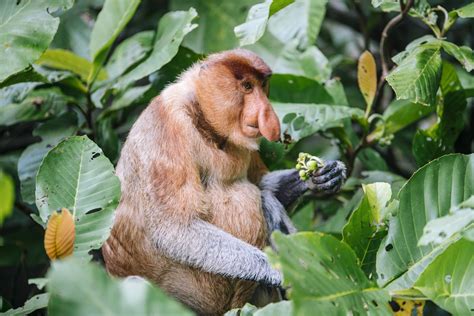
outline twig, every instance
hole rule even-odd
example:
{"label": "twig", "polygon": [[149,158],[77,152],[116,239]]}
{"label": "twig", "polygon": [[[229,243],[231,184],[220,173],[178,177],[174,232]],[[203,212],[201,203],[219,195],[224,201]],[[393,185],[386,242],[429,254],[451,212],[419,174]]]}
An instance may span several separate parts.
{"label": "twig", "polygon": [[408,13],[411,8],[412,8],[414,0],[408,0],[405,6],[403,4],[403,0],[399,0],[401,9],[401,12],[387,23],[382,33],[380,44],[380,52],[382,67],[382,73],[380,82],[384,81],[389,71],[389,58],[388,53],[386,47],[386,42],[390,32],[403,20]]}
{"label": "twig", "polygon": [[400,13],[389,21],[383,30],[380,41],[380,56],[381,60],[382,72],[380,76],[377,88],[376,96],[373,104],[375,105],[374,108],[378,108],[377,106],[382,98],[383,93],[383,89],[385,85],[386,81],[385,79],[389,72],[389,68],[390,58],[389,53],[386,46],[387,40],[390,33],[406,16],[413,5],[414,0],[408,0],[405,6],[403,4],[403,0],[399,0],[401,11]]}

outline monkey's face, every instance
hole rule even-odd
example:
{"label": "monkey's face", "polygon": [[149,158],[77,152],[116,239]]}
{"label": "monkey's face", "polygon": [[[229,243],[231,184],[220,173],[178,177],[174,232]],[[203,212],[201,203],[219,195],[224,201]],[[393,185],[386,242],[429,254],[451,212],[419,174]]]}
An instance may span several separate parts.
{"label": "monkey's face", "polygon": [[254,150],[258,149],[258,139],[262,136],[271,141],[277,141],[280,137],[280,126],[278,118],[268,99],[269,85],[268,80],[271,74],[270,68],[257,56],[249,51],[238,50],[218,54],[217,57],[211,56],[216,60],[211,59],[212,63],[201,72],[201,82],[199,95],[200,103],[207,103],[202,109],[207,119],[218,133],[234,144]]}

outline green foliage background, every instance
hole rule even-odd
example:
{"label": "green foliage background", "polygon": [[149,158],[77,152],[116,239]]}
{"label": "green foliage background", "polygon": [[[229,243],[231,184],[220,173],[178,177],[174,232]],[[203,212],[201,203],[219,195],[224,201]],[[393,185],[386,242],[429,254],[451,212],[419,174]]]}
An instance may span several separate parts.
{"label": "green foliage background", "polygon": [[[293,167],[301,150],[325,158],[345,161],[350,177],[338,195],[319,199],[306,194],[289,212],[300,232],[289,237],[276,232],[273,237],[279,252],[267,251],[274,265],[282,271],[289,300],[258,308],[248,305],[228,315],[302,315],[391,314],[400,300],[427,301],[425,313],[468,315],[474,311],[474,113],[472,101],[474,94],[474,22],[473,1],[411,0],[264,0],[226,1],[206,0],[2,0],[0,6],[0,313],[14,314],[36,313],[61,314],[192,314],[145,280],[110,278],[101,266],[89,261],[108,236],[120,194],[120,184],[113,171],[123,143],[132,124],[149,101],[187,67],[210,53],[242,46],[259,54],[273,69],[269,96],[282,124],[282,142],[261,141],[260,153],[271,170]],[[43,248],[44,229],[51,213],[62,206],[70,209],[77,223],[73,257],[50,263]],[[378,68],[377,94],[373,103],[364,99],[357,83],[357,59],[365,49],[375,56]]]}

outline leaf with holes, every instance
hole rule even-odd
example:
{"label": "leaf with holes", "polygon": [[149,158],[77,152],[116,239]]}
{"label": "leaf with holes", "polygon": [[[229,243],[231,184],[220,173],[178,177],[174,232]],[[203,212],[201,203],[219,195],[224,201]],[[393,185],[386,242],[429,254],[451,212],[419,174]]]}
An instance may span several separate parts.
{"label": "leaf with holes", "polygon": [[72,112],[68,112],[63,115],[48,121],[41,125],[33,131],[33,136],[41,137],[41,141],[27,147],[22,153],[18,162],[18,174],[20,181],[21,194],[23,201],[31,204],[35,203],[35,187],[36,175],[40,165],[45,155],[64,138],[71,136],[78,130],[76,113]]}
{"label": "leaf with holes", "polygon": [[99,248],[107,238],[112,225],[114,210],[118,203],[120,196],[120,180],[115,176],[113,166],[97,145],[85,136],[73,136],[61,142],[47,154],[42,163],[38,172],[36,182],[36,202],[42,221],[46,222],[49,215],[59,208],[68,208],[72,213],[76,221],[76,232],[74,256],[85,259],[89,259],[88,251]]}
{"label": "leaf with holes", "polygon": [[418,245],[424,246],[431,243],[436,244],[440,244],[447,240],[456,234],[461,234],[473,227],[474,219],[474,195],[472,197],[458,206],[451,209],[448,215],[433,220],[427,223],[423,230],[423,234],[419,241]]}
{"label": "leaf with holes", "polygon": [[390,298],[387,291],[379,288],[367,278],[358,265],[356,256],[350,247],[332,236],[313,232],[298,233],[291,235],[284,235],[276,231],[272,236],[278,249],[278,254],[271,253],[271,260],[282,269],[284,277],[284,284],[291,287],[289,294],[294,304],[294,315],[313,315],[315,310],[322,315],[345,315],[350,311],[355,314],[391,315],[388,304]]}
{"label": "leaf with holes", "polygon": [[389,183],[378,182],[366,185],[363,185],[364,197],[361,203],[351,215],[347,223],[343,229],[343,242],[347,243],[354,251],[357,257],[362,270],[368,275],[374,274],[375,270],[375,266],[376,252],[387,232],[384,220],[387,205],[391,198],[391,189]]}
{"label": "leaf with holes", "polygon": [[373,56],[369,51],[365,51],[360,57],[358,63],[358,70],[357,72],[359,88],[366,102],[367,107],[371,107],[376,93],[377,85],[377,77],[375,60]]}
{"label": "leaf with holes", "polygon": [[388,75],[386,79],[395,92],[398,99],[407,99],[419,104],[430,105],[436,104],[436,95],[440,83],[442,66],[441,53],[441,44],[437,42],[433,43],[424,44],[418,47],[408,56]]}
{"label": "leaf with holes", "polygon": [[62,259],[69,256],[73,253],[73,249],[75,236],[75,230],[74,219],[68,209],[64,208],[59,211],[54,212],[49,218],[45,232],[44,245],[45,250],[48,256],[51,260],[58,259]]}
{"label": "leaf with holes", "polygon": [[377,272],[379,277],[378,281],[379,285],[384,286],[391,290],[397,291],[411,288],[425,268],[454,241],[460,237],[454,236],[440,245],[419,246],[418,243],[423,233],[423,227],[430,221],[448,214],[449,210],[474,194],[474,154],[468,155],[454,154],[442,157],[427,164],[416,172],[400,191],[399,196],[399,207],[396,215],[390,218],[388,235],[382,243],[377,254]]}
{"label": "leaf with holes", "polygon": [[462,46],[460,47],[450,42],[446,41],[442,41],[443,49],[449,54],[458,60],[459,63],[469,72],[473,70],[474,68],[474,53],[473,51],[470,47],[466,46]]}
{"label": "leaf with holes", "polygon": [[414,287],[445,310],[455,315],[471,315],[474,307],[474,266],[473,262],[474,246],[474,242],[465,239],[461,239],[451,245],[429,265],[416,282]]}

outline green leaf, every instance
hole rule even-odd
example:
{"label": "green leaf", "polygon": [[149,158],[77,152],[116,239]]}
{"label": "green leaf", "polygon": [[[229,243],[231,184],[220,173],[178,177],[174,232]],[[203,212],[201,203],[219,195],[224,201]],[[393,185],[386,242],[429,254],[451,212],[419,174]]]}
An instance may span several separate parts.
{"label": "green leaf", "polygon": [[261,57],[272,69],[273,73],[278,74],[290,74],[304,77],[315,80],[319,82],[323,82],[329,79],[331,74],[331,68],[328,60],[320,50],[315,46],[310,46],[303,50],[299,47],[298,39],[293,39],[287,42],[282,42],[273,35],[268,32],[256,43],[245,48],[253,51]]}
{"label": "green leaf", "polygon": [[441,83],[441,91],[443,99],[441,104],[437,108],[438,119],[435,124],[426,130],[420,130],[415,134],[412,147],[414,155],[418,165],[422,165],[433,159],[454,151],[454,144],[464,127],[464,112],[467,105],[465,93],[453,66],[444,62]]}
{"label": "green leaf", "polygon": [[46,0],[25,1],[9,0],[4,0],[0,2],[0,29],[0,59],[2,62],[2,67],[0,67],[0,84],[12,76],[30,66],[34,61],[38,59],[47,48],[53,39],[59,24],[59,19],[49,14],[60,7],[66,11],[74,2],[67,0],[58,0],[53,2]]}
{"label": "green leaf", "polygon": [[423,234],[419,241],[418,245],[424,246],[431,243],[436,244],[440,244],[447,240],[456,234],[462,234],[462,232],[465,228],[470,226],[474,221],[474,195],[471,198],[465,201],[458,206],[451,209],[448,215],[435,219],[427,223],[423,230]]}
{"label": "green leaf", "polygon": [[141,1],[139,0],[106,0],[102,9],[98,16],[91,34],[90,45],[90,52],[93,62],[93,68],[89,76],[88,81],[90,83],[94,81],[97,74],[101,68],[107,56],[109,50],[115,40],[132,17]]}
{"label": "green leaf", "polygon": [[449,54],[458,60],[462,65],[468,72],[472,71],[474,68],[474,53],[471,48],[467,46],[463,46],[459,47],[453,43],[446,41],[442,41],[443,49]]}
{"label": "green leaf", "polygon": [[326,8],[327,0],[296,0],[295,2],[289,5],[270,18],[268,29],[280,42],[285,43],[293,40],[297,43],[297,47],[301,50],[315,44],[317,38],[326,12]]}
{"label": "green leaf", "polygon": [[[88,76],[92,69],[93,65],[88,60],[73,53],[69,51],[61,49],[49,49],[36,61],[36,65],[37,64],[55,69],[66,70],[70,71],[76,74],[86,83]],[[102,69],[98,74],[98,79],[103,80],[107,79],[107,73]]]}
{"label": "green leaf", "polygon": [[464,18],[473,18],[474,16],[474,3],[472,3],[455,10],[454,10],[459,17]]}
{"label": "green leaf", "polygon": [[110,78],[113,79],[123,74],[128,70],[146,57],[151,50],[155,33],[152,31],[144,31],[135,34],[119,44],[112,54],[109,60],[105,66]]}
{"label": "green leaf", "polygon": [[275,303],[271,303],[267,305],[262,308],[258,308],[248,303],[244,307],[231,310],[227,312],[224,316],[284,316],[293,315],[293,305],[291,301],[284,300]]}
{"label": "green leaf", "polygon": [[358,152],[357,158],[361,161],[364,166],[365,170],[373,170],[388,171],[389,169],[384,159],[375,149],[371,148],[365,148]]}
{"label": "green leaf", "polygon": [[106,109],[99,115],[98,119],[102,119],[108,116],[112,113],[125,108],[131,105],[136,104],[142,102],[142,98],[145,93],[150,90],[151,84],[148,85],[135,87],[133,87],[128,89],[123,93],[116,98],[111,105],[111,106]]}
{"label": "green leaf", "polygon": [[438,256],[425,270],[415,284],[415,288],[444,309],[454,315],[468,315],[472,314],[474,303],[474,266],[473,262],[474,246],[474,242],[463,239],[461,239],[448,247],[445,252]]}
{"label": "green leaf", "polygon": [[294,307],[294,315],[312,315],[316,311],[323,315],[342,315],[350,311],[354,314],[391,315],[388,305],[389,295],[385,290],[377,288],[364,274],[357,264],[357,259],[350,247],[330,235],[306,232],[286,236],[278,232],[274,232],[273,237],[278,249],[278,255],[271,255],[278,260],[277,266],[281,266],[284,276],[284,284],[291,286],[290,294]]}
{"label": "green leaf", "polygon": [[246,21],[244,23],[237,26],[234,29],[235,36],[239,39],[240,46],[250,45],[256,42],[261,38],[265,31],[269,17],[278,11],[282,9],[291,3],[292,3],[296,0],[266,0],[265,2],[254,5],[250,8]]}
{"label": "green leaf", "polygon": [[66,208],[70,210],[76,220],[76,236],[74,246],[74,256],[88,260],[88,250],[99,248],[107,238],[113,221],[113,211],[118,204],[120,196],[120,180],[115,176],[113,167],[109,160],[105,157],[99,147],[85,136],[73,136],[61,142],[45,156],[36,177],[36,204],[43,222],[47,222],[48,216],[58,208]]}
{"label": "green leaf", "polygon": [[172,0],[170,3],[170,10],[187,10],[191,7],[195,8],[199,14],[199,18],[198,22],[200,26],[193,32],[184,39],[183,45],[198,53],[210,53],[234,48],[238,46],[238,40],[233,31],[235,26],[244,22],[249,7],[255,4],[256,0],[227,1],[215,0],[208,0],[204,1],[198,0]]}
{"label": "green leaf", "polygon": [[153,286],[147,281],[141,278],[129,278],[122,280],[110,277],[103,268],[93,263],[84,264],[74,259],[67,259],[63,261],[55,261],[47,275],[50,280],[47,286],[48,291],[51,296],[48,306],[48,313],[52,315],[120,315],[194,315],[180,304],[167,296],[159,289]]}
{"label": "green leaf", "polygon": [[417,171],[405,185],[399,193],[399,208],[397,214],[390,218],[388,236],[381,245],[377,254],[377,269],[379,285],[385,286],[390,290],[401,290],[411,288],[419,276],[430,263],[441,253],[452,240],[437,246],[432,245],[419,247],[418,242],[423,233],[423,228],[429,221],[446,215],[452,207],[457,205],[474,194],[474,155],[467,155],[456,154],[445,156],[431,162]]}
{"label": "green leaf", "polygon": [[383,221],[386,207],[391,198],[391,193],[390,184],[381,182],[365,185],[363,185],[364,197],[358,208],[354,211],[343,229],[343,242],[347,243],[354,251],[358,259],[359,264],[366,275],[371,275],[375,270],[375,265],[376,253],[384,236],[386,235],[386,228]]}
{"label": "green leaf", "polygon": [[36,82],[29,82],[25,83],[19,83],[5,87],[0,90],[0,107],[7,105],[11,103],[19,103],[25,99],[30,92],[40,84]]}
{"label": "green leaf", "polygon": [[305,103],[330,104],[336,104],[333,99],[333,98],[327,91],[324,85],[316,81],[303,77],[293,75],[273,74],[270,80],[270,94],[269,98],[273,101],[284,103]]}
{"label": "green leaf", "polygon": [[47,293],[43,293],[45,294],[39,294],[32,297],[25,302],[24,306],[6,311],[4,315],[14,316],[19,315],[17,316],[24,315],[28,315],[37,310],[42,309],[47,307],[50,295]]}
{"label": "green leaf", "polygon": [[441,46],[438,42],[437,44],[425,44],[418,47],[407,57],[388,75],[386,79],[396,93],[397,99],[406,99],[425,105],[434,105],[436,102],[436,94],[439,87],[441,77],[442,65],[441,55],[440,50]]}
{"label": "green leaf", "polygon": [[122,77],[119,83],[121,87],[126,86],[135,81],[143,78],[158,70],[172,59],[177,53],[180,45],[186,35],[198,26],[191,23],[197,15],[196,11],[192,8],[187,11],[180,11],[170,12],[166,14],[160,19],[152,50],[146,59],[133,69]]}
{"label": "green leaf", "polygon": [[49,118],[54,115],[58,115],[67,110],[66,106],[68,99],[61,91],[58,87],[55,87],[32,91],[22,102],[17,104],[15,103],[0,107],[0,125],[9,126],[22,122],[34,121]]}
{"label": "green leaf", "polygon": [[31,204],[35,204],[35,185],[36,175],[40,165],[45,155],[64,138],[71,136],[77,131],[77,117],[75,112],[70,112],[48,121],[34,130],[33,135],[41,138],[40,142],[28,146],[23,152],[18,162],[18,174],[21,184],[21,195],[24,202]]}
{"label": "green leaf", "polygon": [[435,106],[428,107],[420,104],[411,102],[407,100],[396,100],[389,104],[389,105],[383,114],[384,122],[384,128],[386,134],[393,134],[435,111]]}
{"label": "green leaf", "polygon": [[12,212],[15,199],[15,190],[14,183],[11,177],[0,170],[0,196],[2,197],[0,201],[0,227],[3,223],[5,218],[9,216]]}
{"label": "green leaf", "polygon": [[335,127],[342,126],[342,120],[348,118],[361,118],[364,114],[362,110],[354,108],[343,106],[321,104],[295,103],[284,103],[272,102],[274,109],[280,119],[282,134],[290,137],[293,143],[309,135]]}

